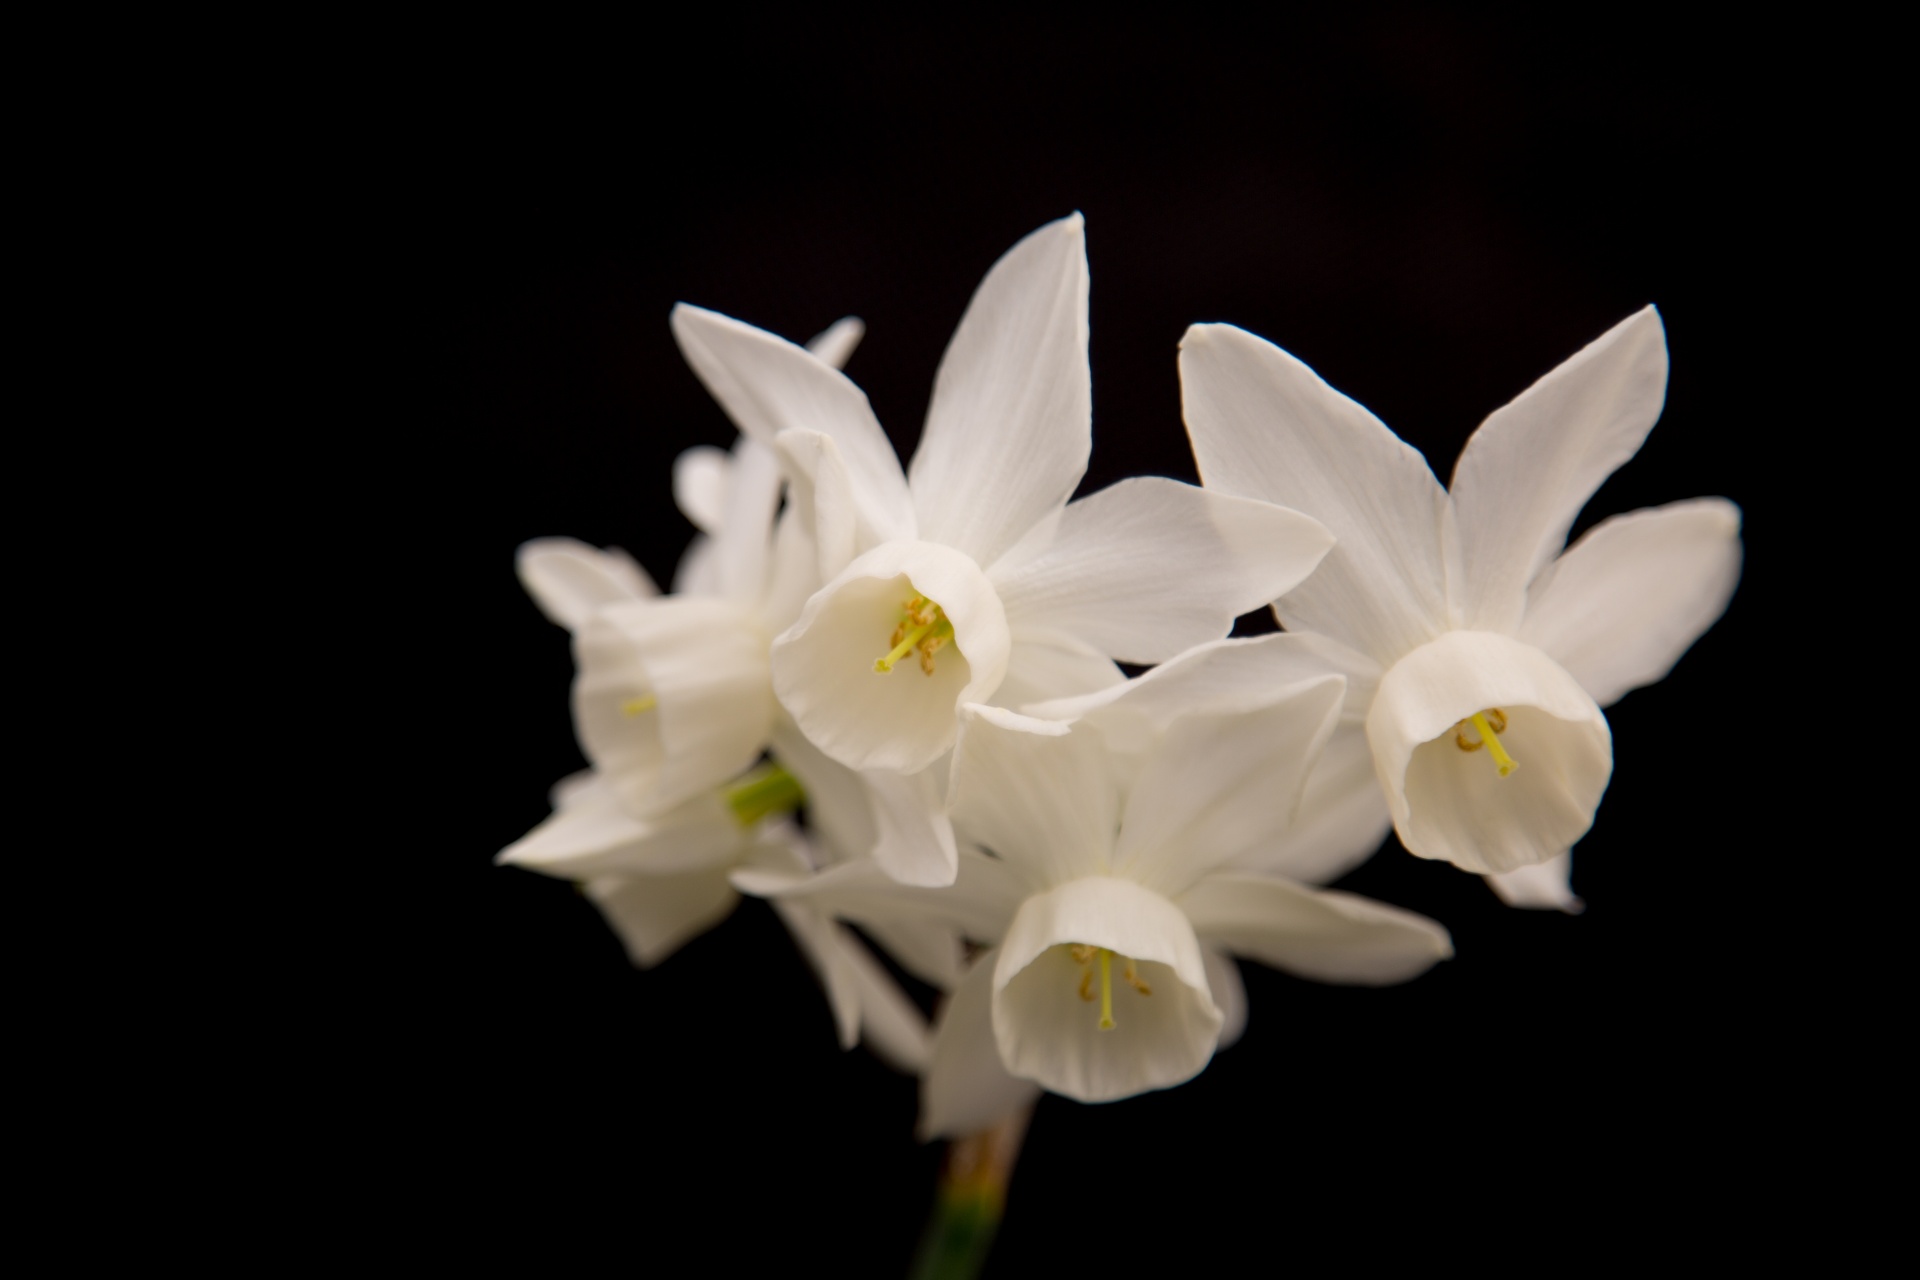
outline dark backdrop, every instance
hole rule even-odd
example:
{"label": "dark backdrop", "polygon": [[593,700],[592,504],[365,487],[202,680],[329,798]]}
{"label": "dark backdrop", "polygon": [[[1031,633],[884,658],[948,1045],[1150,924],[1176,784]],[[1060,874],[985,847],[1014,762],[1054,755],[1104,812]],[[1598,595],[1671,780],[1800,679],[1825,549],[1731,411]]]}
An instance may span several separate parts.
{"label": "dark backdrop", "polygon": [[614,1249],[655,1270],[683,1246],[744,1272],[819,1260],[841,1274],[899,1274],[929,1206],[939,1150],[914,1142],[915,1086],[860,1051],[839,1053],[819,990],[770,912],[755,902],[651,972],[632,971],[591,907],[566,884],[490,865],[494,853],[547,815],[546,787],[583,764],[568,724],[568,640],[519,591],[511,561],[521,540],[556,533],[628,547],[663,585],[692,532],[670,501],[671,459],[734,432],[674,350],[666,315],[684,299],[801,340],[846,313],[870,327],[849,367],[904,456],[915,444],[939,355],[980,276],[1020,235],[1075,208],[1085,212],[1092,281],[1094,456],[1082,493],[1135,473],[1196,478],[1180,418],[1174,344],[1191,321],[1229,320],[1284,345],[1422,450],[1442,478],[1479,419],[1646,302],[1665,315],[1674,370],[1665,414],[1641,455],[1602,489],[1576,528],[1641,505],[1722,493],[1746,508],[1747,573],[1729,612],[1667,679],[1612,709],[1617,772],[1575,870],[1584,917],[1505,909],[1477,879],[1388,847],[1342,885],[1436,917],[1452,929],[1458,957],[1401,989],[1333,989],[1245,965],[1252,1017],[1245,1039],[1183,1088],[1100,1108],[1044,1100],[1014,1180],[998,1274],[1190,1263],[1254,1249],[1264,1271],[1324,1247],[1546,1257],[1686,1230],[1696,1242],[1749,1230],[1738,1193],[1800,1123],[1767,1103],[1790,961],[1753,924],[1752,885],[1794,852],[1787,810],[1757,780],[1784,722],[1752,693],[1767,614],[1780,608],[1783,513],[1756,441],[1802,412],[1766,326],[1792,280],[1777,184],[1810,143],[1775,110],[1792,92],[1737,74],[1768,52],[1727,33],[1692,41],[1656,14],[1567,25],[1391,11],[1281,26],[970,18],[902,25],[733,19],[638,39],[588,31],[538,50],[462,33],[394,57],[328,200],[366,246],[365,352],[403,387],[343,424],[377,516],[397,523],[365,572],[398,602],[360,631],[406,714],[365,748],[396,767],[384,819],[353,862],[328,872],[366,903],[379,999],[349,1013],[343,1070],[379,1127],[371,1162],[397,1176],[393,1213],[452,1204],[447,1230],[468,1243],[531,1221],[557,1249]]}

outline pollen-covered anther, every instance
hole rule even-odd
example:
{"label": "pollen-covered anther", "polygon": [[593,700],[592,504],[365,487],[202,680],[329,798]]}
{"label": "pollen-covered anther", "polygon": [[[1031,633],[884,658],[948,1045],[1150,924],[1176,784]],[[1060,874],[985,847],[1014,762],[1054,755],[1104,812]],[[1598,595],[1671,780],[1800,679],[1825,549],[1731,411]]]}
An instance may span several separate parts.
{"label": "pollen-covered anther", "polygon": [[[1508,777],[1517,767],[1517,762],[1505,749],[1497,735],[1507,730],[1508,719],[1500,708],[1489,708],[1460,722],[1456,728],[1455,743],[1462,752],[1474,752],[1486,746],[1494,760],[1500,777]],[[1471,739],[1466,735],[1469,725],[1478,735],[1477,739]]]}
{"label": "pollen-covered anther", "polygon": [[[1093,964],[1097,960],[1099,969],[1100,1029],[1109,1031],[1115,1027],[1112,1008],[1112,950],[1087,944],[1071,944],[1068,951],[1076,963],[1082,966],[1077,994],[1083,1001],[1091,1002],[1095,999]],[[1143,996],[1151,996],[1151,989],[1137,974],[1134,961],[1130,957],[1125,959],[1122,976],[1124,981]]]}
{"label": "pollen-covered anther", "polygon": [[888,673],[898,661],[917,649],[920,655],[920,665],[925,675],[932,676],[935,672],[934,654],[953,636],[953,629],[940,606],[920,594],[903,603],[899,621],[889,640],[891,647],[888,653],[874,662],[873,670],[877,673]]}

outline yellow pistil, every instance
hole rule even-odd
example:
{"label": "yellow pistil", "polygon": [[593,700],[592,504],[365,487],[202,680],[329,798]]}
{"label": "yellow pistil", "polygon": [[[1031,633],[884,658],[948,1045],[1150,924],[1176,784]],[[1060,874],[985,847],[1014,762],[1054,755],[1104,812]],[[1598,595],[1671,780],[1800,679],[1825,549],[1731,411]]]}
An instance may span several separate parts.
{"label": "yellow pistil", "polygon": [[873,670],[877,673],[889,673],[897,662],[916,649],[920,651],[920,665],[925,675],[932,676],[935,670],[934,655],[953,635],[953,629],[940,606],[919,594],[903,602],[900,620],[891,637],[892,650],[874,662]]}
{"label": "yellow pistil", "polygon": [[722,791],[723,798],[740,826],[749,827],[760,820],[773,815],[791,813],[805,803],[805,794],[797,779],[778,765],[768,762],[749,770]]}
{"label": "yellow pistil", "polygon": [[1101,983],[1101,1010],[1099,1028],[1103,1030],[1112,1030],[1115,1025],[1112,1014],[1111,951],[1100,947],[1099,952]]}
{"label": "yellow pistil", "polygon": [[1499,708],[1491,708],[1483,712],[1476,712],[1469,719],[1479,735],[1479,741],[1468,740],[1463,729],[1455,731],[1456,745],[1464,752],[1472,752],[1486,746],[1495,762],[1499,777],[1508,777],[1517,767],[1517,762],[1504,748],[1497,735],[1507,729],[1507,718]]}
{"label": "yellow pistil", "polygon": [[628,716],[637,716],[653,709],[657,706],[657,700],[651,693],[627,700],[621,704],[621,711]]}

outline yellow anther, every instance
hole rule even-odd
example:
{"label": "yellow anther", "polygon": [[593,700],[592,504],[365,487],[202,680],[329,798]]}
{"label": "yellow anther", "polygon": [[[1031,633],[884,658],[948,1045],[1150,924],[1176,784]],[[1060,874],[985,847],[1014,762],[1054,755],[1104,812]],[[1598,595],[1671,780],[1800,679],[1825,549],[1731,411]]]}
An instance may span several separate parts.
{"label": "yellow anther", "polygon": [[1103,1030],[1112,1030],[1115,1025],[1112,1014],[1111,951],[1105,948],[1099,948],[1101,983],[1101,1010],[1099,1028]]}
{"label": "yellow anther", "polygon": [[653,709],[657,706],[657,700],[651,693],[627,700],[621,704],[621,711],[628,716],[637,716]]}
{"label": "yellow anther", "polygon": [[940,606],[920,595],[903,602],[901,618],[890,639],[891,650],[873,663],[875,673],[888,673],[898,661],[917,648],[920,652],[920,666],[927,676],[934,675],[934,654],[954,633]]}
{"label": "yellow anther", "polygon": [[1500,709],[1492,708],[1482,712],[1477,712],[1469,719],[1480,736],[1478,741],[1469,740],[1463,729],[1456,731],[1455,742],[1461,751],[1470,752],[1478,750],[1483,746],[1487,747],[1495,762],[1499,777],[1509,776],[1517,767],[1517,762],[1504,748],[1497,735],[1507,729],[1507,719]]}
{"label": "yellow anther", "polygon": [[1144,997],[1152,994],[1150,986],[1139,978],[1136,972],[1134,960],[1130,956],[1126,963],[1123,976],[1125,981]]}

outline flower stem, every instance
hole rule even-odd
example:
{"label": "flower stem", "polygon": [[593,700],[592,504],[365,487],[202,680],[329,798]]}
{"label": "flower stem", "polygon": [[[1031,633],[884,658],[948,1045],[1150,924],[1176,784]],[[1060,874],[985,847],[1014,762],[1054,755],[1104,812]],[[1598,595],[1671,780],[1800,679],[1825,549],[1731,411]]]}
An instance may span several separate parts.
{"label": "flower stem", "polygon": [[972,1280],[979,1275],[1003,1214],[1007,1187],[1033,1109],[1029,1104],[989,1129],[950,1142],[935,1204],[911,1272],[912,1280]]}

